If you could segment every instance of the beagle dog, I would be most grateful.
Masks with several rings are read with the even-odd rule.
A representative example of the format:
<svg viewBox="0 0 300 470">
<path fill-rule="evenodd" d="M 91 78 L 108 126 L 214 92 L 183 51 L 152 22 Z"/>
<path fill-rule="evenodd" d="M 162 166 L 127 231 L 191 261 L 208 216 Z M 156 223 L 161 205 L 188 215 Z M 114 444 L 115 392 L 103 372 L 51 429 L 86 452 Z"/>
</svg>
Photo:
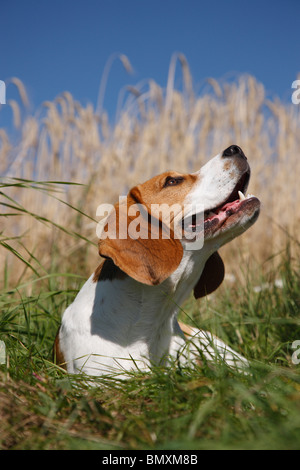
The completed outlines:
<svg viewBox="0 0 300 470">
<path fill-rule="evenodd" d="M 72 304 L 65 310 L 55 342 L 56 361 L 65 367 L 69 373 L 84 373 L 89 375 L 116 374 L 126 377 L 126 370 L 149 370 L 151 364 L 167 365 L 176 360 L 182 365 L 195 364 L 203 355 L 209 360 L 221 359 L 230 366 L 245 367 L 248 361 L 210 333 L 179 323 L 177 317 L 181 305 L 193 290 L 195 298 L 199 298 L 211 293 L 220 285 L 224 277 L 224 265 L 217 250 L 226 243 L 243 233 L 257 220 L 260 209 L 260 201 L 254 196 L 244 196 L 250 177 L 250 166 L 240 146 L 232 145 L 209 161 L 197 172 L 190 174 L 180 174 L 176 172 L 166 172 L 132 188 L 127 195 L 126 202 L 119 202 L 107 219 L 99 243 L 99 252 L 104 260 L 83 286 Z M 162 206 L 173 209 L 167 223 L 160 210 Z M 192 211 L 197 206 L 198 214 Z"/>
</svg>

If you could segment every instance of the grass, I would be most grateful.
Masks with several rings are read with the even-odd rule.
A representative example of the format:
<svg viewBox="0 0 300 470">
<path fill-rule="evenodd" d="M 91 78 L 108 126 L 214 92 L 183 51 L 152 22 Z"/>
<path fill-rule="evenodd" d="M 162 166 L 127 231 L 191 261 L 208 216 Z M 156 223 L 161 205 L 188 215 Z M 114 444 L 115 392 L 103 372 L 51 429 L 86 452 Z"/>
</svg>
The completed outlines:
<svg viewBox="0 0 300 470">
<path fill-rule="evenodd" d="M 130 373 L 127 381 L 122 382 L 116 377 L 96 378 L 94 388 L 81 376 L 70 376 L 52 363 L 52 346 L 62 311 L 71 301 L 83 281 L 76 277 L 66 277 L 56 273 L 33 279 L 31 296 L 26 295 L 26 284 L 12 291 L 3 292 L 1 298 L 0 338 L 6 344 L 7 364 L 0 365 L 0 449 L 104 449 L 108 450 L 213 449 L 298 449 L 300 440 L 300 366 L 292 362 L 292 342 L 300 338 L 300 267 L 290 257 L 290 249 L 281 255 L 280 269 L 275 275 L 283 281 L 280 288 L 273 284 L 257 293 L 255 287 L 273 279 L 274 272 L 270 272 L 268 280 L 248 271 L 245 282 L 232 284 L 227 281 L 213 297 L 199 301 L 188 299 L 180 316 L 185 322 L 193 322 L 216 333 L 251 360 L 250 374 L 246 375 L 218 363 L 211 365 L 205 362 L 195 370 L 191 369 L 180 370 L 174 366 L 167 370 L 154 367 L 151 373 Z"/>
<path fill-rule="evenodd" d="M 0 129 L 0 266 L 0 339 L 6 346 L 6 363 L 0 365 L 0 449 L 182 449 L 300 449 L 300 354 L 291 347 L 300 337 L 300 321 L 299 210 L 299 107 L 268 98 L 262 85 L 253 77 L 245 76 L 226 82 L 208 79 L 200 93 L 196 96 L 186 59 L 180 54 L 172 58 L 165 91 L 152 80 L 120 92 L 115 124 L 111 124 L 102 106 L 111 60 L 105 71 L 100 87 L 97 109 L 90 105 L 82 106 L 67 92 L 30 114 L 25 87 L 19 79 L 10 81 L 19 89 L 20 102 L 10 102 L 17 140 L 13 140 L 4 129 Z M 95 379 L 96 387 L 91 387 L 82 376 L 70 376 L 52 362 L 52 346 L 63 311 L 98 264 L 95 214 L 98 204 L 114 202 L 132 186 L 161 171 L 172 169 L 185 172 L 199 169 L 204 162 L 232 143 L 240 145 L 248 157 L 253 172 L 249 190 L 262 200 L 262 211 L 258 222 L 242 237 L 222 249 L 227 275 L 221 287 L 210 298 L 196 301 L 191 297 L 182 308 L 181 319 L 213 332 L 250 360 L 250 373 L 246 375 L 217 363 L 210 365 L 204 361 L 196 370 L 179 370 L 175 365 L 166 370 L 154 367 L 150 374 L 132 373 L 126 382 L 120 382 L 115 376 Z M 182 72 L 182 87 L 178 91 L 173 84 L 178 82 L 176 69 L 178 62 Z M 128 59 L 123 55 L 118 57 L 126 70 L 131 69 Z"/>
</svg>

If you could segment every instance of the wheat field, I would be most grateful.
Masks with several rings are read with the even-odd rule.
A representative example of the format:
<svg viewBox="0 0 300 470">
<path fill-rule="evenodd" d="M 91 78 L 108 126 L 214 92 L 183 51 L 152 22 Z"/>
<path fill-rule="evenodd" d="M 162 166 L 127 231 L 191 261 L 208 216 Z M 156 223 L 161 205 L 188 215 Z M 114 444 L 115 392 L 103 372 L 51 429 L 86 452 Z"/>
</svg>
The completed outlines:
<svg viewBox="0 0 300 470">
<path fill-rule="evenodd" d="M 230 80 L 207 79 L 200 88 L 183 55 L 177 54 L 171 59 L 166 87 L 162 88 L 152 80 L 121 90 L 115 115 L 109 117 L 102 105 L 110 67 L 103 72 L 96 106 L 79 104 L 68 91 L 32 111 L 24 84 L 16 77 L 10 81 L 18 89 L 19 99 L 6 102 L 12 113 L 13 136 L 0 128 L 0 261 L 1 265 L 0 286 L 0 449 L 97 449 L 101 450 L 224 449 L 299 449 L 300 423 L 300 349 L 294 350 L 300 336 L 299 307 L 299 260 L 300 196 L 299 183 L 300 106 L 269 99 L 263 85 L 252 76 L 240 76 Z M 250 360 L 249 375 L 229 369 L 219 359 L 211 366 L 204 360 L 194 369 L 153 367 L 150 374 L 132 371 L 121 385 L 117 377 L 99 377 L 92 388 L 82 376 L 71 376 L 53 362 L 52 348 L 62 312 L 72 301 L 86 278 L 99 263 L 96 230 L 97 223 L 96 210 L 100 203 L 113 203 L 133 185 L 167 169 L 189 172 L 197 170 L 208 160 L 231 144 L 241 145 L 253 170 L 248 192 L 256 195 L 262 202 L 261 214 L 255 225 L 238 239 L 221 249 L 227 272 L 223 285 L 213 295 L 197 301 L 190 296 L 179 313 L 183 321 L 212 332 Z M 131 69 L 129 58 L 118 56 L 127 71 Z"/>
<path fill-rule="evenodd" d="M 255 226 L 235 242 L 222 250 L 228 271 L 239 275 L 237 266 L 254 260 L 263 266 L 265 261 L 273 255 L 282 251 L 290 239 L 297 240 L 300 227 L 300 192 L 298 179 L 300 174 L 300 106 L 281 102 L 278 98 L 268 99 L 263 85 L 250 75 L 241 76 L 229 81 L 218 81 L 209 77 L 196 94 L 196 77 L 192 77 L 185 56 L 179 54 L 171 59 L 168 80 L 164 89 L 151 80 L 121 90 L 114 119 L 110 119 L 101 105 L 101 93 L 96 107 L 90 104 L 84 106 L 75 100 L 69 92 L 64 92 L 53 101 L 44 103 L 41 109 L 30 111 L 26 90 L 21 80 L 14 78 L 12 82 L 19 92 L 19 101 L 9 100 L 6 106 L 11 106 L 13 123 L 18 139 L 12 139 L 4 129 L 0 129 L 0 167 L 1 177 L 0 262 L 5 268 L 5 286 L 15 285 L 24 269 L 31 273 L 32 269 L 40 275 L 51 268 L 55 258 L 58 268 L 86 275 L 97 266 L 96 208 L 102 203 L 113 203 L 132 186 L 168 169 L 185 172 L 196 171 L 209 159 L 233 143 L 242 147 L 251 165 L 252 175 L 248 192 L 256 195 L 262 202 L 261 216 Z M 175 74 L 181 75 L 180 88 L 175 88 Z M 130 64 L 126 56 L 120 56 L 124 67 L 129 68 Z M 240 257 L 241 263 L 237 263 L 236 255 Z"/>
</svg>

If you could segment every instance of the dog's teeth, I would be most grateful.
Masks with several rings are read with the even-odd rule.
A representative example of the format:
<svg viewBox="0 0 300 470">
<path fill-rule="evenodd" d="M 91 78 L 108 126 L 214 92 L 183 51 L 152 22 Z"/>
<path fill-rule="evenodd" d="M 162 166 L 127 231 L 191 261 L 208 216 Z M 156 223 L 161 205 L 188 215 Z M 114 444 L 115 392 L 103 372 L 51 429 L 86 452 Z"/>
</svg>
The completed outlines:
<svg viewBox="0 0 300 470">
<path fill-rule="evenodd" d="M 248 194 L 247 197 L 247 199 L 252 197 L 256 197 L 254 195 L 250 194 Z"/>
<path fill-rule="evenodd" d="M 238 191 L 239 199 L 241 200 L 245 200 L 246 198 L 244 194 L 240 191 Z"/>
</svg>

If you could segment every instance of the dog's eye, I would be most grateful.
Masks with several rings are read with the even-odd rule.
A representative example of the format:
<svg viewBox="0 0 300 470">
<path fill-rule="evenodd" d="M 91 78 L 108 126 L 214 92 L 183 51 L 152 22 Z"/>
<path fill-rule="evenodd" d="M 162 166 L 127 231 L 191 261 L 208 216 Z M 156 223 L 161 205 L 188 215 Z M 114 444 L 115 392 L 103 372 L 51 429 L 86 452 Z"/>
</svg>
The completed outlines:
<svg viewBox="0 0 300 470">
<path fill-rule="evenodd" d="M 168 176 L 165 181 L 164 186 L 165 187 L 170 186 L 174 186 L 180 184 L 182 181 L 183 183 L 184 178 L 180 176 L 181 177 L 174 177 Z"/>
</svg>

